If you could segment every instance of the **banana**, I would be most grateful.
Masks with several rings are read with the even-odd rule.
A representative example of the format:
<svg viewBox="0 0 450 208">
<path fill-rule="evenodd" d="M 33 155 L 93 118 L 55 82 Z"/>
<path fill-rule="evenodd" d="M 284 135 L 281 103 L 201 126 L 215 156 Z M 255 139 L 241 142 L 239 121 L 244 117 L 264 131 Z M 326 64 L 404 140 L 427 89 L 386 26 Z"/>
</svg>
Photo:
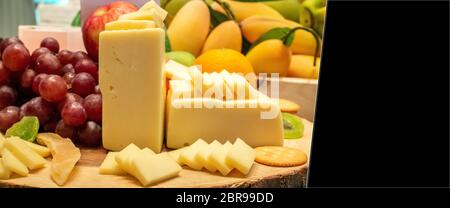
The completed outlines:
<svg viewBox="0 0 450 208">
<path fill-rule="evenodd" d="M 256 41 L 259 37 L 268 31 L 274 28 L 283 27 L 293 28 L 303 26 L 293 21 L 282 19 L 276 19 L 268 17 L 254 16 L 246 19 L 240 23 L 241 28 L 244 36 L 248 41 L 252 43 Z M 297 30 L 291 47 L 292 53 L 297 54 L 314 55 L 316 47 L 316 40 L 312 34 L 302 30 Z"/>
<path fill-rule="evenodd" d="M 169 39 L 171 44 L 172 50 L 177 51 L 186 51 L 191 53 L 195 56 L 199 55 L 207 37 L 209 32 L 210 22 L 210 14 L 208 8 L 204 2 L 200 0 L 192 0 L 184 5 L 178 12 L 173 19 L 167 31 Z"/>
<path fill-rule="evenodd" d="M 239 52 L 241 51 L 242 43 L 242 35 L 239 26 L 235 21 L 230 20 L 221 23 L 211 32 L 206 41 L 204 45 L 202 53 L 212 49 L 219 49 L 226 48 L 235 50 Z"/>
<path fill-rule="evenodd" d="M 235 16 L 237 22 L 240 22 L 249 17 L 254 16 L 262 16 L 271 17 L 277 19 L 284 19 L 284 18 L 279 12 L 272 8 L 271 7 L 259 2 L 242 2 L 226 0 L 222 0 L 225 2 L 229 4 L 230 8 Z M 221 12 L 225 14 L 225 12 L 221 6 L 215 2 L 211 4 L 211 6 L 214 10 Z"/>
</svg>

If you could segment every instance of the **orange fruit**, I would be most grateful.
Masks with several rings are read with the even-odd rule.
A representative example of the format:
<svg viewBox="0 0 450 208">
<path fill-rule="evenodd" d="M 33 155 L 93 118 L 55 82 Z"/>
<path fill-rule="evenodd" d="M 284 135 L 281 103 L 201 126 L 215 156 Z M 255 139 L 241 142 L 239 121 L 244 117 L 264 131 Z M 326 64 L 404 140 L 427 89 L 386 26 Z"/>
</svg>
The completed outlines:
<svg viewBox="0 0 450 208">
<path fill-rule="evenodd" d="M 225 69 L 232 74 L 233 72 L 246 74 L 249 73 L 254 73 L 253 67 L 247 58 L 239 52 L 231 49 L 223 49 L 213 49 L 206 52 L 199 56 L 196 60 L 194 65 L 202 65 L 202 71 L 210 73 L 213 72 L 219 72 Z"/>
</svg>

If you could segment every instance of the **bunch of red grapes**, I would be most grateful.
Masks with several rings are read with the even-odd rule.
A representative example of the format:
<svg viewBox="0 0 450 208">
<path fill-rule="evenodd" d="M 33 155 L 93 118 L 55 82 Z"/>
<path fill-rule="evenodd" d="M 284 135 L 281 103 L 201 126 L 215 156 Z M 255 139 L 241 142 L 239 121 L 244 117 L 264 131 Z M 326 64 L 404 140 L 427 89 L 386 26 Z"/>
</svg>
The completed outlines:
<svg viewBox="0 0 450 208">
<path fill-rule="evenodd" d="M 98 85 L 98 69 L 96 64 L 90 59 L 86 53 L 81 51 L 73 52 L 66 50 L 60 50 L 58 41 L 50 37 L 45 38 L 41 43 L 40 47 L 30 54 L 28 50 L 18 38 L 12 37 L 1 40 L 0 47 L 0 131 L 4 133 L 8 128 L 25 116 L 36 116 L 40 124 L 40 131 L 55 132 L 65 138 L 69 138 L 86 146 L 96 146 L 101 144 L 102 98 Z"/>
</svg>

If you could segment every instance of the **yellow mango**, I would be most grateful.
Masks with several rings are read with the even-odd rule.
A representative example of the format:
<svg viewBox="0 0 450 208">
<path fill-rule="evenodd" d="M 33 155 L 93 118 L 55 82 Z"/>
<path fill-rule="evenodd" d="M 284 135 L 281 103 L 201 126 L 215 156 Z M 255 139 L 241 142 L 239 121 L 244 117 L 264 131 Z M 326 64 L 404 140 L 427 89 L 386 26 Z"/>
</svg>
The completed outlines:
<svg viewBox="0 0 450 208">
<path fill-rule="evenodd" d="M 314 60 L 314 56 L 304 55 L 293 55 L 291 59 L 291 61 L 288 72 L 288 76 L 292 77 L 296 77 L 314 79 L 318 79 L 320 64 L 320 58 L 317 58 L 316 62 L 316 66 L 313 65 Z"/>
<path fill-rule="evenodd" d="M 291 61 L 291 51 L 281 40 L 275 39 L 271 39 L 262 42 L 249 51 L 247 58 L 251 63 L 256 73 L 268 73 L 269 77 L 271 73 L 279 73 L 279 76 L 286 76 L 288 71 L 289 65 Z"/>
<path fill-rule="evenodd" d="M 260 16 L 269 17 L 277 19 L 284 19 L 284 17 L 276 10 L 269 6 L 259 2 L 240 2 L 236 1 L 224 0 L 224 2 L 228 3 L 236 19 L 236 21 L 240 22 L 249 17 L 256 16 Z M 210 6 L 215 10 L 220 12 L 225 13 L 224 9 L 218 4 L 214 2 Z"/>
<path fill-rule="evenodd" d="M 226 21 L 220 24 L 213 30 L 208 37 L 204 45 L 202 53 L 212 49 L 219 49 L 226 48 L 235 50 L 239 52 L 241 51 L 242 43 L 242 36 L 241 31 L 238 24 L 231 20 L 230 21 Z"/>
</svg>

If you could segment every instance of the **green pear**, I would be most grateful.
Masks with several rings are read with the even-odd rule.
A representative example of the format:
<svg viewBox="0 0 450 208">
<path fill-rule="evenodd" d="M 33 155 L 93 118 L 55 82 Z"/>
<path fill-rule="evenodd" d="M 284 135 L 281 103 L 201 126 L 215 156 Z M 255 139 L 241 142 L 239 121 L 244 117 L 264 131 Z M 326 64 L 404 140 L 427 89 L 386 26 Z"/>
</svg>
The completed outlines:
<svg viewBox="0 0 450 208">
<path fill-rule="evenodd" d="M 307 27 L 313 28 L 315 30 L 321 35 L 323 30 L 324 24 L 324 20 L 326 8 L 326 1 L 322 0 L 306 0 L 301 4 L 300 8 L 300 12 L 299 16 L 300 18 L 299 23 Z"/>
<path fill-rule="evenodd" d="M 173 51 L 165 54 L 165 56 L 166 58 L 174 61 L 189 67 L 190 66 L 194 65 L 195 61 L 195 56 L 188 52 L 182 51 Z"/>
<path fill-rule="evenodd" d="M 178 12 L 187 2 L 192 1 L 190 0 L 169 0 L 171 1 L 167 2 L 164 8 L 168 13 L 166 19 L 165 18 L 165 23 L 167 26 L 167 28 L 170 24 L 170 23 L 175 16 Z"/>
<path fill-rule="evenodd" d="M 274 1 L 265 1 L 261 2 L 271 7 L 279 12 L 284 18 L 297 22 L 299 19 L 299 15 L 300 3 L 296 0 L 276 0 Z"/>
</svg>

